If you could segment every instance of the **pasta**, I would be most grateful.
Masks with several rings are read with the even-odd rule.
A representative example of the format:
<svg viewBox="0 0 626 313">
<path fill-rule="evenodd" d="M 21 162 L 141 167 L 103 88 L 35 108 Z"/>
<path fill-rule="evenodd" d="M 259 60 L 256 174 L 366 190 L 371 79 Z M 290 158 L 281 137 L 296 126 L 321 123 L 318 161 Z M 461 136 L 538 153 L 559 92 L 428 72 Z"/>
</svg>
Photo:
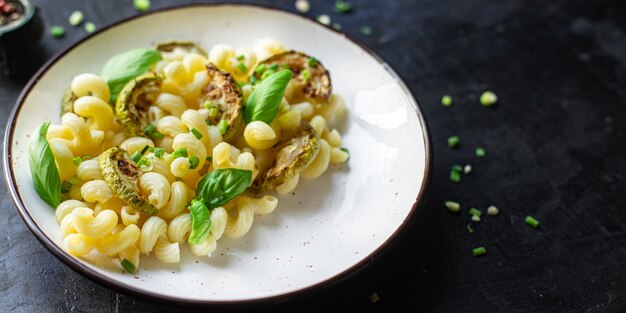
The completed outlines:
<svg viewBox="0 0 626 313">
<path fill-rule="evenodd" d="M 247 235 L 254 224 L 255 215 L 269 214 L 278 208 L 278 198 L 267 193 L 274 191 L 284 196 L 296 189 L 301 178 L 312 179 L 319 177 L 333 164 L 343 164 L 350 158 L 340 131 L 347 110 L 343 98 L 331 93 L 329 75 L 318 61 L 299 52 L 288 51 L 280 41 L 266 37 L 257 41 L 252 48 L 241 47 L 236 49 L 224 44 L 214 45 L 208 53 L 185 44 L 160 52 L 160 60 L 151 64 L 149 70 L 124 85 L 112 87 L 115 83 L 91 73 L 79 74 L 73 78 L 64 98 L 64 112 L 59 123 L 50 125 L 45 136 L 49 144 L 62 184 L 63 201 L 56 207 L 55 216 L 66 251 L 79 257 L 92 253 L 104 255 L 130 273 L 138 268 L 142 256 L 151 255 L 162 263 L 179 263 L 184 249 L 199 257 L 211 257 L 224 236 L 236 239 Z M 293 78 L 282 86 L 280 95 L 264 95 L 259 82 L 285 69 L 292 70 Z M 222 196 L 206 196 L 209 189 Z M 262 97 L 267 103 L 254 105 Z M 237 194 L 224 195 L 237 188 Z M 197 223 L 196 217 L 207 223 Z"/>
</svg>

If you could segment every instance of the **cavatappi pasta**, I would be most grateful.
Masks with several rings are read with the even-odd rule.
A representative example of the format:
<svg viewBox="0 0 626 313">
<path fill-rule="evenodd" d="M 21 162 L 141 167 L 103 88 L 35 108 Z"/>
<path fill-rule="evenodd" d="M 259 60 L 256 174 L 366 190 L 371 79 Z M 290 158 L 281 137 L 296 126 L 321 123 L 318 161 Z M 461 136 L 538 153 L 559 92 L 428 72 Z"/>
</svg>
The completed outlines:
<svg viewBox="0 0 626 313">
<path fill-rule="evenodd" d="M 223 44 L 214 45 L 206 56 L 183 46 L 160 52 L 160 60 L 152 64 L 145 74 L 126 84 L 119 94 L 113 94 L 108 81 L 99 75 L 91 73 L 79 74 L 72 79 L 69 88 L 71 103 L 61 118 L 60 125 L 51 125 L 46 134 L 62 183 L 62 201 L 56 209 L 55 219 L 59 223 L 66 250 L 76 256 L 97 253 L 111 257 L 128 271 L 127 263 L 138 269 L 141 255 L 152 255 L 163 263 L 180 263 L 181 249 L 188 249 L 196 256 L 210 256 L 223 236 L 238 238 L 244 236 L 253 226 L 255 215 L 269 214 L 276 209 L 279 200 L 269 193 L 287 194 L 296 188 L 300 180 L 317 178 L 329 169 L 329 165 L 347 162 L 349 154 L 342 146 L 342 137 L 337 129 L 346 113 L 345 103 L 337 95 L 331 94 L 329 74 L 316 59 L 298 52 L 288 51 L 282 43 L 273 39 L 261 39 L 251 48 L 234 48 Z M 199 242 L 189 243 L 193 220 L 189 206 L 192 200 L 198 198 L 198 183 L 206 174 L 219 169 L 237 169 L 251 171 L 253 181 L 247 190 L 226 203 L 209 209 L 210 228 Z M 266 79 L 282 69 L 288 69 L 293 73 L 273 118 L 246 119 L 248 100 Z M 127 153 L 136 175 L 123 186 L 111 183 L 111 174 L 103 171 L 102 156 L 115 147 Z M 141 199 L 127 197 L 128 185 Z M 152 214 L 145 213 L 145 207 L 153 208 Z M 232 101 L 239 101 L 238 107 L 233 107 Z"/>
</svg>

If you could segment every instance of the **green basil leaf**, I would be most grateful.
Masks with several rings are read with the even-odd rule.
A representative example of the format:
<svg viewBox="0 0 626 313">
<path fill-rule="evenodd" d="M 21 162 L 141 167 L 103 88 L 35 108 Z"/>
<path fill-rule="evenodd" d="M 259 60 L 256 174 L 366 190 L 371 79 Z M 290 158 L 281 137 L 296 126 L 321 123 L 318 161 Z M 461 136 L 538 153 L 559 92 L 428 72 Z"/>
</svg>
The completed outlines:
<svg viewBox="0 0 626 313">
<path fill-rule="evenodd" d="M 209 233 L 211 223 L 209 210 L 203 201 L 193 199 L 189 207 L 192 219 L 191 224 L 191 230 L 188 242 L 192 244 L 200 244 L 204 242 Z"/>
<path fill-rule="evenodd" d="M 252 172 L 253 171 L 229 168 L 230 169 L 218 169 L 208 173 L 199 181 L 196 189 L 197 195 L 197 199 L 203 200 L 207 207 L 212 208 L 222 206 L 246 190 L 252 180 Z"/>
<path fill-rule="evenodd" d="M 106 62 L 102 70 L 101 75 L 107 82 L 110 88 L 111 102 L 115 102 L 119 93 L 128 82 L 134 78 L 144 73 L 155 63 L 162 59 L 161 53 L 157 50 L 149 49 L 137 48 L 114 56 Z"/>
<path fill-rule="evenodd" d="M 61 182 L 59 173 L 55 163 L 55 159 L 46 137 L 47 132 L 50 122 L 48 121 L 38 126 L 34 132 L 29 148 L 29 164 L 35 189 L 38 194 L 44 201 L 55 209 L 60 204 L 61 188 Z"/>
<path fill-rule="evenodd" d="M 248 97 L 244 110 L 244 119 L 247 124 L 253 121 L 262 121 L 269 125 L 277 115 L 280 105 L 286 89 L 294 73 L 289 70 L 282 70 L 269 76 L 256 85 L 255 89 L 252 94 Z"/>
</svg>

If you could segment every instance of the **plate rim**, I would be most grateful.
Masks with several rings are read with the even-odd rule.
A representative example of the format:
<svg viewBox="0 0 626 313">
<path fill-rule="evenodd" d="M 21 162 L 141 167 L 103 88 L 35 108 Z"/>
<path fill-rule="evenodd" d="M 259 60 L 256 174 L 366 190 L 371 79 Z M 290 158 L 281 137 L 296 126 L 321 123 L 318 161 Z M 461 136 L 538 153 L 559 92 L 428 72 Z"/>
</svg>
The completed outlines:
<svg viewBox="0 0 626 313">
<path fill-rule="evenodd" d="M 346 280 L 362 270 L 385 252 L 405 234 L 409 225 L 414 221 L 417 212 L 426 202 L 426 191 L 431 180 L 432 168 L 432 143 L 428 124 L 417 100 L 398 73 L 377 53 L 353 36 L 317 22 L 312 19 L 281 8 L 268 5 L 239 3 L 214 2 L 216 3 L 198 3 L 174 5 L 152 10 L 148 12 L 123 18 L 108 24 L 93 33 L 78 39 L 49 59 L 31 78 L 22 90 L 11 111 L 5 131 L 2 160 L 5 182 L 15 208 L 28 228 L 43 245 L 64 264 L 79 274 L 110 290 L 142 299 L 186 306 L 213 306 L 257 304 L 282 301 L 299 297 L 312 292 L 328 288 Z M 105 275 L 92 270 L 55 244 L 37 224 L 24 204 L 18 190 L 13 171 L 11 151 L 16 119 L 22 108 L 25 100 L 41 77 L 46 74 L 48 70 L 68 53 L 89 39 L 119 25 L 151 15 L 172 11 L 197 7 L 208 8 L 225 6 L 261 9 L 282 13 L 325 28 L 344 37 L 370 55 L 389 73 L 409 99 L 418 118 L 423 135 L 425 154 L 424 177 L 414 203 L 406 217 L 388 238 L 371 253 L 356 263 L 340 272 L 321 281 L 299 289 L 275 295 L 250 299 L 228 300 L 201 300 L 180 298 L 148 291 L 121 283 Z"/>
</svg>

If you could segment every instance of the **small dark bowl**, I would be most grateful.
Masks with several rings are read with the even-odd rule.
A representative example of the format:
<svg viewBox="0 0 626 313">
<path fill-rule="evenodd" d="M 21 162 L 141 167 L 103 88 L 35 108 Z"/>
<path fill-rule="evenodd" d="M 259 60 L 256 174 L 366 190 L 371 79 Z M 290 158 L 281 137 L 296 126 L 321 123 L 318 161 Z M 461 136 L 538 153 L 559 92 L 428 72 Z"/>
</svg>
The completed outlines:
<svg viewBox="0 0 626 313">
<path fill-rule="evenodd" d="M 11 65 L 10 67 L 11 60 L 29 55 L 36 47 L 42 35 L 44 27 L 39 13 L 36 7 L 32 4 L 30 0 L 20 0 L 24 7 L 24 12 L 22 17 L 16 21 L 0 27 L 0 71 L 6 75 L 10 73 Z"/>
</svg>

